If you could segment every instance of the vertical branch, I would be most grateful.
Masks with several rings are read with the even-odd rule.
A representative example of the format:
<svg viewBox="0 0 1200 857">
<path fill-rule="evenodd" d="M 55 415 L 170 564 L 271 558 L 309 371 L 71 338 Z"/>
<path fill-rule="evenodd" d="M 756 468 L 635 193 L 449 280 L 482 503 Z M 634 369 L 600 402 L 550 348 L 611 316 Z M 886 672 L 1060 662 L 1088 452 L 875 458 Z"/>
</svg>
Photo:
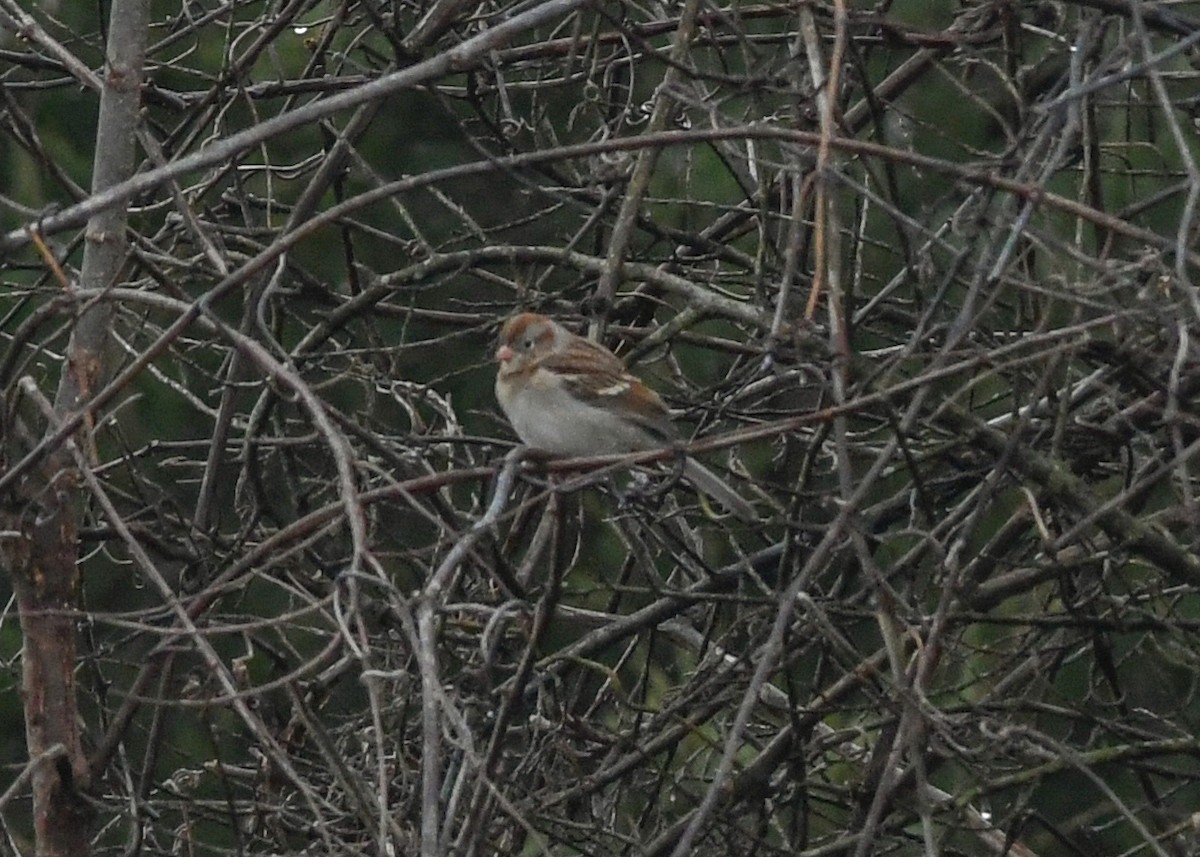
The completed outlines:
<svg viewBox="0 0 1200 857">
<path fill-rule="evenodd" d="M 28 754 L 33 763 L 31 775 L 34 826 L 38 855 L 86 855 L 91 812 L 83 797 L 89 778 L 81 744 L 76 705 L 74 620 L 70 610 L 76 602 L 78 579 L 75 565 L 77 524 L 71 502 L 77 491 L 68 468 L 58 466 L 68 457 L 58 454 L 49 457 L 38 472 L 28 475 L 6 500 L 3 512 L 5 536 L 0 558 L 11 578 L 18 607 L 22 634 L 22 684 Z"/>
<path fill-rule="evenodd" d="M 605 269 L 599 280 L 594 293 L 598 323 L 593 325 L 592 333 L 599 338 L 603 333 L 603 323 L 614 299 L 637 219 L 637 213 L 647 192 L 659 152 L 656 147 L 648 146 L 639 151 L 624 199 L 616 220 L 606 256 Z M 651 116 L 645 130 L 645 134 L 653 134 L 666 129 L 675 97 L 673 89 L 683 73 L 681 67 L 695 34 L 698 0 L 690 0 L 683 10 L 670 52 L 670 63 L 656 92 Z"/>
<path fill-rule="evenodd" d="M 89 852 L 91 809 L 85 799 L 91 779 L 82 749 L 74 674 L 76 655 L 74 613 L 79 587 L 77 535 L 81 505 L 80 484 L 67 447 L 56 450 L 6 498 L 2 514 L 5 537 L 0 557 L 13 582 L 23 635 L 22 675 L 27 743 L 30 759 L 45 759 L 32 770 L 33 816 L 38 855 L 82 855 Z M 127 179 L 134 172 L 134 143 L 149 14 L 149 0 L 115 0 L 111 13 L 107 72 L 103 83 L 94 160 L 93 194 Z M 96 300 L 82 309 L 74 325 L 55 405 L 58 416 L 76 412 L 87 400 L 101 375 L 112 319 L 111 304 Z M 126 216 L 123 207 L 102 211 L 88 222 L 81 280 L 83 288 L 107 288 L 115 283 L 124 261 Z M 29 432 L 9 432 L 5 436 L 31 441 Z M 17 451 L 10 446 L 5 452 L 6 458 Z"/>
<path fill-rule="evenodd" d="M 93 168 L 92 194 L 100 193 L 128 179 L 134 173 L 135 141 L 149 11 L 148 0 L 116 0 L 111 11 L 107 70 L 102 89 Z M 82 310 L 73 328 L 66 365 L 55 400 L 56 413 L 63 415 L 76 411 L 89 396 L 101 373 L 104 352 L 108 343 L 113 311 L 112 303 L 97 300 Z M 104 289 L 114 285 L 122 267 L 126 251 L 126 208 L 115 206 L 97 213 L 88 222 L 85 233 L 86 243 L 79 285 L 85 289 Z"/>
<path fill-rule="evenodd" d="M 838 240 L 836 235 L 828 236 L 830 169 L 831 152 L 830 141 L 835 132 L 833 113 L 841 83 L 841 65 L 844 60 L 846 15 L 843 2 L 835 4 L 835 38 L 833 54 L 827 70 L 822 67 L 822 58 L 813 15 L 807 7 L 800 9 L 801 33 L 804 39 L 814 84 L 819 112 L 821 135 L 816 168 L 816 202 L 814 216 L 814 277 L 805 317 L 812 319 L 825 278 L 832 275 L 826 268 L 829 257 L 834 255 L 827 244 Z M 835 308 L 830 306 L 831 325 L 837 322 Z M 831 290 L 836 286 L 829 284 Z"/>
</svg>

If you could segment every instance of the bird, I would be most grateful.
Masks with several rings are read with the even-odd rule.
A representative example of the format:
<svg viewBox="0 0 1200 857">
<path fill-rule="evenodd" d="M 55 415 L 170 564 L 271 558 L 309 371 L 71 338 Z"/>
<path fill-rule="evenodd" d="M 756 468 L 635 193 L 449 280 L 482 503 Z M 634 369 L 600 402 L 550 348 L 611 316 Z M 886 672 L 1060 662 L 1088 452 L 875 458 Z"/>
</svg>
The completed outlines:
<svg viewBox="0 0 1200 857">
<path fill-rule="evenodd" d="M 621 359 L 602 345 L 575 334 L 550 317 L 524 311 L 509 318 L 502 327 L 495 358 L 499 365 L 494 388 L 497 400 L 519 438 L 526 446 L 554 455 L 572 457 L 639 452 L 671 446 L 678 438 L 669 410 L 659 395 L 626 369 Z M 714 472 L 689 456 L 684 463 L 682 473 L 689 482 L 743 520 L 758 520 L 754 507 Z"/>
</svg>

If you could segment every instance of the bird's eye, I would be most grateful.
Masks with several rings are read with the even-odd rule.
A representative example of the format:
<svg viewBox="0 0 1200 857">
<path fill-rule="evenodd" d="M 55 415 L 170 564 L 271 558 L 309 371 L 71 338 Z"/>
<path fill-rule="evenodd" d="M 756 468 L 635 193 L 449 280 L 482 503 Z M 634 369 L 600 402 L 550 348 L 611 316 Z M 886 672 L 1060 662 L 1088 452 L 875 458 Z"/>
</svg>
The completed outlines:
<svg viewBox="0 0 1200 857">
<path fill-rule="evenodd" d="M 534 345 L 534 341 L 531 337 L 525 339 L 523 343 L 523 347 L 527 350 L 531 349 Z"/>
</svg>

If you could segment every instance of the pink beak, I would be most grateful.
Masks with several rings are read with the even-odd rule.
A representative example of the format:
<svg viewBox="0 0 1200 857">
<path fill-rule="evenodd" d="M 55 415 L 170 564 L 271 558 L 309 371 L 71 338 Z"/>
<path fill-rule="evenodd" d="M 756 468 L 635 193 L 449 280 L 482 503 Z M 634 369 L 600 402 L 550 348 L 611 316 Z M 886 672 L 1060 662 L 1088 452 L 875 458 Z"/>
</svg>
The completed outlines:
<svg viewBox="0 0 1200 857">
<path fill-rule="evenodd" d="M 514 353 L 512 349 L 509 345 L 505 344 L 498 347 L 495 353 L 496 360 L 502 363 L 507 362 L 514 357 Z"/>
</svg>

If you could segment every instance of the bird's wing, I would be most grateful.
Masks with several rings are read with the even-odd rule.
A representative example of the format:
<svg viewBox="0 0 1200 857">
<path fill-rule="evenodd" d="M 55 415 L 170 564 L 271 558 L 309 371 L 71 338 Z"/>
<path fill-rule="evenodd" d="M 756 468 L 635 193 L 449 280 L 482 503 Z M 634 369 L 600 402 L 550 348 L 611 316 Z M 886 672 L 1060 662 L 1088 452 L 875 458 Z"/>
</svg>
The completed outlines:
<svg viewBox="0 0 1200 857">
<path fill-rule="evenodd" d="M 560 379 L 566 390 L 579 400 L 592 406 L 616 411 L 639 425 L 656 438 L 665 442 L 674 437 L 668 409 L 658 394 L 626 370 L 620 360 L 612 352 L 588 342 L 589 348 L 578 347 L 546 356 L 540 363 L 540 367 L 552 372 Z"/>
</svg>

